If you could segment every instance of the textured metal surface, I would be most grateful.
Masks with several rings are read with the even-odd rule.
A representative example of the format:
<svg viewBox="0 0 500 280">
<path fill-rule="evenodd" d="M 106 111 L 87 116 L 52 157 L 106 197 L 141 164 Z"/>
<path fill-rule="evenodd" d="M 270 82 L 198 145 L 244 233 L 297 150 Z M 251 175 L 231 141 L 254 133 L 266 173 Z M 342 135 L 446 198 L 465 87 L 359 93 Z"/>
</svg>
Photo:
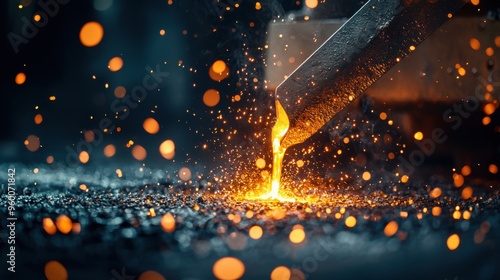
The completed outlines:
<svg viewBox="0 0 500 280">
<path fill-rule="evenodd" d="M 410 46 L 417 46 L 445 22 L 448 18 L 465 4 L 465 0 L 438 0 L 434 1 L 422 0 L 392 0 L 388 1 L 370 1 L 365 5 L 281 84 L 276 91 L 276 98 L 283 104 L 290 120 L 290 128 L 282 143 L 285 148 L 303 142 L 312 135 L 362 93 L 393 66 L 409 53 Z"/>
<path fill-rule="evenodd" d="M 300 65 L 340 28 L 345 22 L 345 20 L 333 19 L 328 20 L 289 21 L 272 23 L 268 25 L 266 40 L 269 40 L 269 47 L 266 53 L 266 61 L 267 63 L 265 75 L 266 84 L 268 90 L 273 91 Z"/>
</svg>

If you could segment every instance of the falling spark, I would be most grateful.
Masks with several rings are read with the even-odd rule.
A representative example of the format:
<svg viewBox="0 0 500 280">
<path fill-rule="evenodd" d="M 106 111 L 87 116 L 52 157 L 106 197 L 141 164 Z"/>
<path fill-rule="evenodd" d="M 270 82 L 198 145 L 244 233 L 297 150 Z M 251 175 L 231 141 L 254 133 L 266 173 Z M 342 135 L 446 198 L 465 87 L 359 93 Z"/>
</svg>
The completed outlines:
<svg viewBox="0 0 500 280">
<path fill-rule="evenodd" d="M 122 98 L 126 95 L 126 91 L 125 87 L 121 86 L 117 86 L 114 91 L 114 94 L 116 98 Z"/>
<path fill-rule="evenodd" d="M 40 140 L 37 136 L 33 135 L 29 135 L 25 141 L 24 142 L 25 145 L 28 150 L 32 152 L 36 152 L 40 147 Z"/>
<path fill-rule="evenodd" d="M 89 153 L 86 151 L 82 151 L 81 153 L 80 151 L 79 158 L 80 162 L 84 164 L 88 163 L 88 162 L 90 158 Z"/>
<path fill-rule="evenodd" d="M 470 199 L 471 198 L 473 193 L 473 189 L 472 188 L 468 186 L 469 187 L 465 187 L 462 191 L 461 195 L 464 200 Z"/>
<path fill-rule="evenodd" d="M 371 179 L 371 175 L 370 172 L 366 171 L 362 174 L 362 176 L 363 180 L 367 181 Z"/>
<path fill-rule="evenodd" d="M 298 244 L 304 241 L 306 236 L 304 229 L 301 227 L 297 227 L 295 226 L 293 230 L 290 232 L 289 237 L 290 242 L 295 243 L 293 244 Z"/>
<path fill-rule="evenodd" d="M 26 79 L 26 75 L 22 72 L 21 72 L 16 75 L 14 80 L 17 85 L 21 85 L 25 83 Z"/>
<path fill-rule="evenodd" d="M 40 114 L 36 114 L 38 115 L 35 115 L 34 119 L 34 123 L 38 125 L 42 123 L 43 121 L 43 116 Z"/>
<path fill-rule="evenodd" d="M 431 198 L 435 198 L 434 199 L 439 197 L 440 195 L 441 197 L 442 191 L 440 188 L 437 187 L 433 189 L 430 193 Z"/>
<path fill-rule="evenodd" d="M 396 234 L 398 230 L 398 223 L 395 221 L 391 221 L 385 226 L 384 230 L 384 234 L 388 237 L 390 237 Z"/>
<path fill-rule="evenodd" d="M 464 184 L 465 180 L 463 176 L 460 174 L 454 173 L 453 176 L 453 185 L 458 188 L 459 187 L 460 187 Z"/>
<path fill-rule="evenodd" d="M 472 171 L 470 166 L 466 165 L 462 167 L 461 172 L 463 176 L 468 176 L 470 175 Z"/>
<path fill-rule="evenodd" d="M 256 164 L 257 168 L 261 169 L 265 168 L 266 164 L 266 162 L 263 158 L 259 158 L 256 160 Z"/>
<path fill-rule="evenodd" d="M 252 239 L 256 240 L 261 238 L 263 234 L 263 231 L 261 227 L 257 225 L 253 226 L 249 229 L 249 235 Z"/>
<path fill-rule="evenodd" d="M 432 208 L 432 212 L 431 210 L 433 216 L 437 216 L 441 215 L 442 211 L 441 208 L 442 207 L 436 206 Z"/>
<path fill-rule="evenodd" d="M 409 176 L 407 175 L 403 175 L 401 178 L 401 182 L 403 183 L 407 183 L 409 180 Z"/>
<path fill-rule="evenodd" d="M 160 222 L 163 230 L 168 233 L 171 233 L 175 231 L 176 224 L 175 219 L 173 215 L 169 213 L 165 213 L 167 214 L 163 215 Z"/>
<path fill-rule="evenodd" d="M 63 280 L 68 279 L 68 273 L 66 269 L 60 262 L 56 261 L 50 261 L 45 264 L 44 270 L 45 274 L 45 275 L 48 280 Z"/>
<path fill-rule="evenodd" d="M 305 0 L 305 4 L 308 8 L 313 9 L 317 7 L 318 5 L 318 0 Z"/>
<path fill-rule="evenodd" d="M 93 21 L 92 22 L 88 22 L 82 26 L 82 27 L 79 34 L 80 41 L 84 46 L 89 47 L 93 47 L 97 45 L 101 42 L 102 39 L 104 34 L 104 30 L 101 24 L 97 22 Z"/>
<path fill-rule="evenodd" d="M 191 171 L 188 167 L 184 167 L 180 169 L 178 174 L 180 179 L 184 181 L 189 181 L 191 178 Z"/>
<path fill-rule="evenodd" d="M 219 92 L 213 89 L 209 89 L 204 93 L 203 98 L 203 102 L 206 106 L 210 107 L 214 107 L 215 106 L 219 103 L 220 99 L 220 95 Z"/>
<path fill-rule="evenodd" d="M 160 126 L 158 122 L 153 118 L 146 118 L 143 123 L 143 127 L 146 132 L 150 134 L 155 134 L 159 132 L 160 128 Z"/>
<path fill-rule="evenodd" d="M 88 187 L 84 184 L 81 184 L 79 187 L 80 190 L 87 192 L 88 191 Z"/>
<path fill-rule="evenodd" d="M 423 133 L 419 131 L 418 133 L 417 131 L 414 135 L 415 140 L 418 140 L 419 141 L 423 139 L 424 138 Z"/>
<path fill-rule="evenodd" d="M 355 217 L 351 216 L 347 217 L 345 221 L 345 225 L 350 228 L 354 227 L 356 225 L 357 221 Z"/>
<path fill-rule="evenodd" d="M 108 158 L 113 157 L 116 153 L 116 148 L 113 144 L 109 144 L 107 145 L 106 145 L 103 151 L 104 155 Z"/>
<path fill-rule="evenodd" d="M 498 172 L 498 167 L 494 164 L 490 164 L 488 168 L 489 172 L 493 174 L 497 174 Z"/>
<path fill-rule="evenodd" d="M 284 266 L 278 266 L 271 272 L 270 279 L 273 280 L 289 280 L 291 277 L 291 270 L 288 268 Z"/>
<path fill-rule="evenodd" d="M 55 234 L 57 230 L 56 226 L 52 220 L 53 219 L 47 218 L 43 218 L 42 224 L 44 229 L 47 234 L 51 235 Z"/>
<path fill-rule="evenodd" d="M 219 74 L 223 73 L 226 69 L 226 63 L 222 60 L 218 60 L 214 62 L 211 68 L 215 73 Z"/>
<path fill-rule="evenodd" d="M 123 66 L 123 60 L 122 58 L 117 56 L 118 57 L 113 57 L 113 58 L 109 60 L 108 65 L 108 69 L 112 72 L 116 72 L 120 70 Z"/>
<path fill-rule="evenodd" d="M 491 56 L 490 57 L 494 55 L 494 49 L 492 47 L 488 47 L 485 51 L 485 53 L 487 56 Z"/>
<path fill-rule="evenodd" d="M 475 38 L 471 38 L 469 42 L 470 43 L 470 47 L 474 50 L 478 51 L 481 47 L 481 45 L 480 41 Z"/>
<path fill-rule="evenodd" d="M 56 220 L 56 226 L 59 231 L 64 234 L 68 234 L 72 229 L 73 224 L 72 223 L 71 219 L 65 215 L 60 215 Z"/>
<path fill-rule="evenodd" d="M 147 153 L 145 148 L 140 145 L 134 145 L 134 147 L 132 149 L 132 155 L 135 159 L 139 161 L 143 161 L 147 156 Z"/>
<path fill-rule="evenodd" d="M 169 160 L 172 159 L 175 155 L 175 145 L 173 141 L 171 140 L 166 140 L 160 145 L 159 150 L 160 154 L 165 158 Z"/>
<path fill-rule="evenodd" d="M 456 234 L 452 234 L 452 235 L 448 237 L 446 244 L 447 244 L 448 249 L 452 251 L 457 249 L 459 247 L 460 241 L 460 237 Z"/>
</svg>

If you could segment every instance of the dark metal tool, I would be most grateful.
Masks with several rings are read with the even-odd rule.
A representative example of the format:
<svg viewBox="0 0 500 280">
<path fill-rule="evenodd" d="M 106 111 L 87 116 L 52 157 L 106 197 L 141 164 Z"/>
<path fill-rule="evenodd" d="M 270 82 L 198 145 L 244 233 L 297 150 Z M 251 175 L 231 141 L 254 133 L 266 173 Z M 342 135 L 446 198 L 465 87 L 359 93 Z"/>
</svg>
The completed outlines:
<svg viewBox="0 0 500 280">
<path fill-rule="evenodd" d="M 304 141 L 315 133 L 391 68 L 444 23 L 468 1 L 466 0 L 370 0 L 304 62 L 282 83 L 276 88 L 276 98 L 282 105 L 287 113 L 290 123 L 289 130 L 281 142 L 281 146 L 286 148 Z"/>
</svg>

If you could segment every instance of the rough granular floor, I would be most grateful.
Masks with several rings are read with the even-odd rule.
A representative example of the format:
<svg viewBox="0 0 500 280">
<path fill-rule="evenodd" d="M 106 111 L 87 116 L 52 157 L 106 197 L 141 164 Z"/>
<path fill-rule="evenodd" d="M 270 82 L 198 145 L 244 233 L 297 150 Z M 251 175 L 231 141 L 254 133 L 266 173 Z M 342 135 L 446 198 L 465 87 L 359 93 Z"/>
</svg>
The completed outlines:
<svg viewBox="0 0 500 280">
<path fill-rule="evenodd" d="M 431 198 L 428 187 L 405 188 L 397 192 L 339 190 L 322 196 L 317 202 L 297 203 L 240 200 L 229 193 L 214 190 L 218 186 L 214 183 L 210 192 L 203 187 L 207 182 L 182 183 L 174 180 L 162 181 L 159 174 L 152 172 L 145 176 L 116 180 L 107 179 L 99 173 L 83 175 L 64 170 L 37 177 L 27 171 L 18 173 L 16 216 L 16 274 L 3 270 L 1 279 L 44 279 L 47 272 L 46 265 L 53 260 L 60 263 L 71 279 L 158 279 L 144 276 L 147 271 L 155 271 L 167 279 L 214 279 L 213 266 L 216 261 L 227 256 L 235 257 L 244 264 L 245 270 L 242 279 L 269 279 L 272 271 L 279 266 L 287 266 L 291 272 L 290 279 L 356 279 L 360 278 L 437 279 L 497 279 L 500 275 L 500 227 L 500 193 L 497 187 L 472 186 L 473 195 L 465 200 L 460 190 L 450 185 L 440 185 L 441 195 Z M 7 235 L 6 219 L 1 219 L 2 248 L 6 248 Z M 3 206 L 8 204 L 7 186 L 3 185 L 0 201 Z M 6 207 L 1 207 L 2 218 L 8 215 Z M 3 250 L 2 255 L 5 264 L 6 256 Z"/>
</svg>

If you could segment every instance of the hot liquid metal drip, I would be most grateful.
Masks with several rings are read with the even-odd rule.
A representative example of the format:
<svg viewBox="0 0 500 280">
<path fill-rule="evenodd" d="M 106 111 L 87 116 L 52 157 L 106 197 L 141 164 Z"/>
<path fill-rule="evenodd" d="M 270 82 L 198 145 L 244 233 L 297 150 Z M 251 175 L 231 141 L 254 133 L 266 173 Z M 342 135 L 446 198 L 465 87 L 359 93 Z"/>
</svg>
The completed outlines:
<svg viewBox="0 0 500 280">
<path fill-rule="evenodd" d="M 289 120 L 287 115 L 284 109 L 279 101 L 276 101 L 276 122 L 272 130 L 272 138 L 273 160 L 273 166 L 271 182 L 271 191 L 260 198 L 265 199 L 275 199 L 283 201 L 295 201 L 294 199 L 283 197 L 279 195 L 279 191 L 283 158 L 287 148 L 281 147 L 281 141 L 283 137 L 287 132 L 289 127 Z"/>
<path fill-rule="evenodd" d="M 260 197 L 264 199 L 276 199 L 284 201 L 295 201 L 279 195 L 282 162 L 286 149 L 293 145 L 301 143 L 314 134 L 412 50 L 436 30 L 468 1 L 462 0 L 370 0 L 305 61 L 282 83 L 276 88 L 276 109 L 277 121 L 272 130 L 273 168 L 270 192 Z"/>
</svg>

